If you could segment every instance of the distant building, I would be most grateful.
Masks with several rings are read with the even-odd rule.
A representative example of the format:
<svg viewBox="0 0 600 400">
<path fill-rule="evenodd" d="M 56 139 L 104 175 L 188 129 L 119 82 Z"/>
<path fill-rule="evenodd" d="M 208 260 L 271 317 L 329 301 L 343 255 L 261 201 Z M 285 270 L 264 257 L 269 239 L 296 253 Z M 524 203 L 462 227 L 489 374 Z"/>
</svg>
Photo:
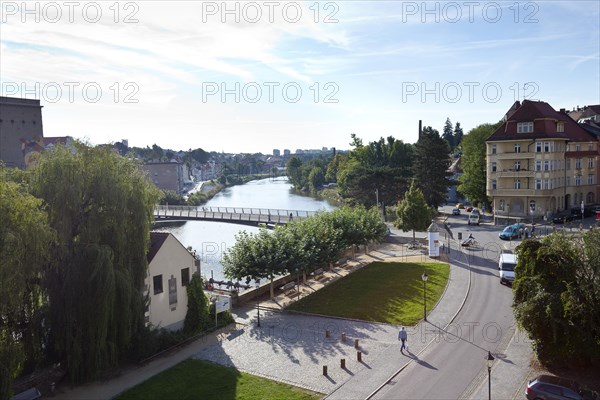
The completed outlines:
<svg viewBox="0 0 600 400">
<path fill-rule="evenodd" d="M 284 156 L 289 156 L 291 155 L 291 151 L 288 149 L 284 149 Z"/>
<path fill-rule="evenodd" d="M 145 314 L 145 326 L 161 327 L 173 331 L 183 328 L 188 303 L 187 286 L 191 280 L 193 274 L 200 274 L 200 261 L 193 256 L 172 234 L 160 232 L 150 232 L 151 244 L 147 255 L 148 265 L 148 272 L 146 277 L 144 294 L 148 296 L 150 302 Z"/>
<path fill-rule="evenodd" d="M 150 162 L 141 166 L 142 170 L 147 174 L 149 180 L 155 184 L 160 189 L 166 191 L 173 191 L 180 193 L 183 191 L 185 179 L 184 178 L 184 167 L 182 163 L 176 162 Z"/>
<path fill-rule="evenodd" d="M 273 149 L 273 156 L 279 157 L 281 154 L 279 149 Z"/>
<path fill-rule="evenodd" d="M 4 161 L 7 166 L 21 168 L 25 168 L 28 163 L 33 163 L 40 151 L 44 148 L 42 116 L 41 109 L 40 100 L 14 98 L 8 97 L 0 97 L 0 160 Z"/>
<path fill-rule="evenodd" d="M 600 170 L 598 164 L 599 147 L 598 137 L 585 129 L 568 115 L 564 109 L 556 111 L 547 102 L 524 100 L 522 104 L 517 100 L 506 115 L 503 124 L 486 140 L 487 156 L 487 194 L 493 201 L 495 218 L 504 221 L 511 217 L 525 219 L 544 216 L 548 217 L 553 213 L 571 209 L 578 209 L 583 201 L 585 205 L 597 203 L 600 193 L 598 177 Z"/>
</svg>

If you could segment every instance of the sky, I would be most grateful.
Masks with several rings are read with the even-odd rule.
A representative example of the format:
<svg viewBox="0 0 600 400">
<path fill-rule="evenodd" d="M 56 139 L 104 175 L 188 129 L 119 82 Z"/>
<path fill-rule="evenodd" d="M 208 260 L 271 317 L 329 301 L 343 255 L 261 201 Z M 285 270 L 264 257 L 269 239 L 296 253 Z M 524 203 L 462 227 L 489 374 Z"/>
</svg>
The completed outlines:
<svg viewBox="0 0 600 400">
<path fill-rule="evenodd" d="M 419 120 L 441 131 L 447 118 L 461 125 L 465 133 L 479 124 L 498 122 L 516 100 L 530 99 L 546 101 L 556 109 L 600 103 L 600 1 L 578 1 L 286 1 L 269 0 L 249 2 L 229 1 L 76 1 L 72 2 L 2 1 L 0 19 L 0 95 L 42 100 L 44 136 L 71 136 L 96 144 L 128 140 L 130 146 L 159 146 L 176 150 L 195 149 L 234 153 L 271 153 L 273 149 L 350 149 L 351 132 L 367 143 L 389 135 L 412 144 L 417 140 Z"/>
</svg>

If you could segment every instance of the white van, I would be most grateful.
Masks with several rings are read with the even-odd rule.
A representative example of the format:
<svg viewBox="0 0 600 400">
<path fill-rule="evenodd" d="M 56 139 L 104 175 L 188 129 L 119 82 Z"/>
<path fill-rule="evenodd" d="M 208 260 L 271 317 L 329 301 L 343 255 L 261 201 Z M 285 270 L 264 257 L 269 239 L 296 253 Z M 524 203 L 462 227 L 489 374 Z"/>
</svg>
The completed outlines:
<svg viewBox="0 0 600 400">
<path fill-rule="evenodd" d="M 513 254 L 507 254 L 505 253 L 500 255 L 499 264 L 499 271 L 500 283 L 512 284 L 515 278 L 515 274 L 514 270 L 516 266 L 517 262 L 517 255 Z"/>
<path fill-rule="evenodd" d="M 479 213 L 471 212 L 471 213 L 468 218 L 468 225 L 479 225 L 481 217 Z"/>
</svg>

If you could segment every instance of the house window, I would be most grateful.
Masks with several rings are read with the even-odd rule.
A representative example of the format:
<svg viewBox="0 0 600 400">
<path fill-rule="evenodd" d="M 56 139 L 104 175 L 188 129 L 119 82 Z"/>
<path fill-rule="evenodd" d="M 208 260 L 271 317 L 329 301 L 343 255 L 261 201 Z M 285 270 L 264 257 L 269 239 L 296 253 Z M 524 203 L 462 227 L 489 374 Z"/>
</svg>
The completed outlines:
<svg viewBox="0 0 600 400">
<path fill-rule="evenodd" d="M 593 174 L 589 174 L 588 177 L 588 184 L 592 185 L 593 184 L 595 183 L 594 175 Z"/>
<path fill-rule="evenodd" d="M 542 144 L 541 142 L 537 142 L 536 145 L 536 152 L 542 152 Z"/>
<path fill-rule="evenodd" d="M 497 188 L 497 181 L 498 180 L 494 179 L 492 181 L 492 190 L 496 190 Z"/>
<path fill-rule="evenodd" d="M 517 142 L 514 146 L 514 152 L 516 153 L 520 153 L 521 151 L 521 145 L 518 143 Z"/>
<path fill-rule="evenodd" d="M 505 202 L 504 200 L 500 200 L 499 205 L 499 209 L 500 211 L 504 211 L 505 207 Z"/>
<path fill-rule="evenodd" d="M 588 167 L 589 169 L 593 169 L 594 167 L 594 159 L 592 158 L 588 158 Z"/>
<path fill-rule="evenodd" d="M 582 161 L 581 157 L 576 159 L 576 164 L 575 168 L 577 169 L 581 169 Z"/>
<path fill-rule="evenodd" d="M 496 154 L 497 150 L 497 146 L 496 144 L 492 144 L 491 146 L 492 154 Z"/>
<path fill-rule="evenodd" d="M 171 275 L 171 277 L 168 281 L 169 291 L 169 305 L 171 309 L 171 311 L 175 310 L 177 305 L 177 291 L 176 278 Z"/>
<path fill-rule="evenodd" d="M 543 182 L 543 189 L 546 190 L 550 189 L 550 183 L 549 179 L 544 179 Z"/>
<path fill-rule="evenodd" d="M 544 171 L 549 171 L 550 169 L 550 162 L 547 160 L 545 160 L 544 163 Z"/>
<path fill-rule="evenodd" d="M 567 176 L 566 179 L 566 186 L 570 186 L 571 185 L 571 181 L 570 176 Z"/>
<path fill-rule="evenodd" d="M 521 123 L 517 123 L 517 132 L 520 133 L 529 133 L 533 132 L 533 122 L 519 122 Z"/>
<path fill-rule="evenodd" d="M 492 162 L 491 165 L 492 172 L 496 172 L 497 170 L 497 164 L 496 162 Z"/>
<path fill-rule="evenodd" d="M 162 275 L 157 275 L 153 277 L 153 281 L 154 293 L 155 295 L 163 292 L 163 282 Z"/>
<path fill-rule="evenodd" d="M 514 166 L 515 171 L 519 171 L 521 166 L 521 165 L 520 161 L 515 161 Z"/>
<path fill-rule="evenodd" d="M 189 267 L 187 268 L 181 269 L 181 283 L 184 287 L 188 285 L 190 280 L 190 269 Z"/>
<path fill-rule="evenodd" d="M 537 190 L 541 190 L 542 188 L 542 180 L 540 179 L 536 179 L 535 182 L 535 189 Z"/>
<path fill-rule="evenodd" d="M 566 170 L 570 170 L 571 168 L 571 164 L 570 159 L 567 158 L 566 161 Z"/>
<path fill-rule="evenodd" d="M 535 170 L 537 171 L 541 171 L 542 169 L 542 164 L 541 160 L 536 160 L 535 163 Z"/>
<path fill-rule="evenodd" d="M 557 123 L 557 132 L 564 132 L 564 121 L 563 123 L 562 121 Z"/>
<path fill-rule="evenodd" d="M 519 179 L 516 179 L 514 182 L 514 188 L 516 189 L 520 189 L 521 187 L 521 183 Z"/>
<path fill-rule="evenodd" d="M 576 175 L 575 178 L 575 186 L 580 186 L 581 184 L 581 177 L 580 175 Z"/>
<path fill-rule="evenodd" d="M 589 151 L 593 151 L 593 144 L 591 143 L 588 144 L 588 149 Z"/>
<path fill-rule="evenodd" d="M 579 151 L 581 150 L 581 146 L 580 144 L 576 144 L 575 147 L 575 151 Z"/>
<path fill-rule="evenodd" d="M 550 143 L 548 142 L 544 142 L 544 152 L 550 152 Z"/>
</svg>

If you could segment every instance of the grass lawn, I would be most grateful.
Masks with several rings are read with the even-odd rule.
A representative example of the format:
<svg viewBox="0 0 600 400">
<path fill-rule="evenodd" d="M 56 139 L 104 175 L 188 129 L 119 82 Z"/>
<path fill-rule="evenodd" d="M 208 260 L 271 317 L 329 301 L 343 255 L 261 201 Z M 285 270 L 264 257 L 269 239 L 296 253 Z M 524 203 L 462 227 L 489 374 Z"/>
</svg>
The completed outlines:
<svg viewBox="0 0 600 400">
<path fill-rule="evenodd" d="M 203 399 L 232 399 L 244 400 L 265 399 L 298 400 L 319 399 L 321 395 L 298 388 L 241 372 L 234 369 L 199 360 L 189 359 L 127 391 L 117 398 L 117 400 L 153 400 L 176 399 L 180 400 Z"/>
<path fill-rule="evenodd" d="M 445 289 L 449 275 L 449 265 L 444 263 L 395 263 L 374 262 L 323 288 L 303 299 L 290 305 L 287 309 L 299 311 L 401 325 L 414 325 L 423 318 L 423 282 L 421 278 L 422 273 L 426 272 L 428 276 L 427 287 L 427 312 L 435 305 Z"/>
</svg>

